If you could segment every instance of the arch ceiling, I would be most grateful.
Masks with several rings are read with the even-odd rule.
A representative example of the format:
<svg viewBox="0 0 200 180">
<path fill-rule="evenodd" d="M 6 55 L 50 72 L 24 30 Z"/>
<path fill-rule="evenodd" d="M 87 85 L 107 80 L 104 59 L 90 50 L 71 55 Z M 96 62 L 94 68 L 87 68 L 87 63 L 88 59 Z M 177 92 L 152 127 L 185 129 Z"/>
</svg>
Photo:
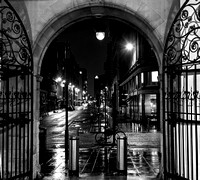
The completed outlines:
<svg viewBox="0 0 200 180">
<path fill-rule="evenodd" d="M 90 6 L 78 9 L 72 10 L 71 12 L 67 13 L 67 12 L 61 16 L 58 15 L 54 17 L 42 31 L 38 36 L 33 46 L 34 61 L 35 73 L 40 74 L 40 70 L 42 62 L 43 57 L 49 45 L 59 34 L 72 25 L 78 22 L 93 18 L 101 18 L 101 17 L 105 18 L 109 18 L 115 20 L 117 20 L 130 25 L 140 31 L 140 32 L 147 40 L 153 48 L 158 60 L 158 64 L 160 68 L 161 67 L 161 63 L 163 48 L 162 44 L 158 37 L 153 30 L 153 28 L 143 19 L 136 14 L 126 11 L 119 7 L 106 7 L 105 4 L 102 8 L 102 6 L 96 6 L 91 8 Z"/>
</svg>

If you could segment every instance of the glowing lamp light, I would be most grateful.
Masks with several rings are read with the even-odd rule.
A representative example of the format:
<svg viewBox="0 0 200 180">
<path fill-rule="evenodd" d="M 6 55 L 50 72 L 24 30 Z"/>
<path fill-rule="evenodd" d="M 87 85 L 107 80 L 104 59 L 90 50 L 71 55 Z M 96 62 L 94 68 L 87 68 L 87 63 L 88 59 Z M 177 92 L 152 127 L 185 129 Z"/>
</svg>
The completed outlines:
<svg viewBox="0 0 200 180">
<path fill-rule="evenodd" d="M 66 80 L 63 80 L 61 83 L 61 87 L 65 87 Z"/>
<path fill-rule="evenodd" d="M 102 40 L 105 38 L 105 32 L 96 32 L 96 38 L 101 41 Z"/>
<path fill-rule="evenodd" d="M 61 82 L 62 80 L 62 78 L 61 77 L 57 77 L 55 81 L 57 82 Z"/>
<path fill-rule="evenodd" d="M 127 49 L 125 50 L 131 51 L 133 48 L 134 47 L 132 43 L 127 43 L 125 47 Z"/>
<path fill-rule="evenodd" d="M 81 90 L 79 88 L 75 88 L 75 92 L 77 93 Z"/>
</svg>

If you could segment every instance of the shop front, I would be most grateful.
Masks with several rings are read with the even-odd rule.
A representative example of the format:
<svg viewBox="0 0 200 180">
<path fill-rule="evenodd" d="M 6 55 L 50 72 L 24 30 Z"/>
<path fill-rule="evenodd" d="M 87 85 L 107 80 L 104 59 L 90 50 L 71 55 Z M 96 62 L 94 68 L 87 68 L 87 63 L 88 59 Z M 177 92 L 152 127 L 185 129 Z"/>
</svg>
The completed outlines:
<svg viewBox="0 0 200 180">
<path fill-rule="evenodd" d="M 159 116 L 160 112 L 159 106 L 160 108 L 159 97 L 159 89 L 158 78 L 154 79 L 155 77 L 151 76 L 155 73 L 152 72 L 157 72 L 155 75 L 158 76 L 158 71 L 146 71 L 148 72 L 143 72 L 138 74 L 125 84 L 122 85 L 121 88 L 127 95 L 126 102 L 126 104 L 120 107 L 121 111 L 120 112 L 123 116 L 131 120 L 131 122 L 138 124 L 140 124 L 141 128 L 141 131 L 146 132 L 152 132 L 159 131 L 160 129 L 160 120 Z M 141 78 L 146 78 L 142 80 Z M 150 75 L 151 77 L 148 76 Z"/>
</svg>

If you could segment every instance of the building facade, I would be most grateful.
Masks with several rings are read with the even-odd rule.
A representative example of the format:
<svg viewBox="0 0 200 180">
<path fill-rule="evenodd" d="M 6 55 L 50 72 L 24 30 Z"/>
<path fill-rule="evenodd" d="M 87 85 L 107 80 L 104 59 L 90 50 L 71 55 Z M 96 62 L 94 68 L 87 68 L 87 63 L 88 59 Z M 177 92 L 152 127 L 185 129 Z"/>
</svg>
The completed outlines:
<svg viewBox="0 0 200 180">
<path fill-rule="evenodd" d="M 159 88 L 158 75 L 159 69 L 156 57 L 152 47 L 150 45 L 140 33 L 136 31 L 135 32 L 131 31 L 129 41 L 132 43 L 133 47 L 130 52 L 123 52 L 128 50 L 124 49 L 122 53 L 120 50 L 121 46 L 118 46 L 111 51 L 112 56 L 106 60 L 111 62 L 106 62 L 111 65 L 110 69 L 114 69 L 110 74 L 108 71 L 107 77 L 114 77 L 109 84 L 112 85 L 110 89 L 114 89 L 114 85 L 116 84 L 118 88 L 117 90 L 118 98 L 118 113 L 128 118 L 133 122 L 145 124 L 149 124 L 147 131 L 153 128 L 160 129 L 160 109 L 158 109 L 160 106 L 159 98 L 160 96 Z"/>
<path fill-rule="evenodd" d="M 42 101 L 40 101 L 40 112 L 41 116 L 42 116 L 51 111 L 56 111 L 56 110 L 65 108 L 66 90 L 66 86 L 68 86 L 68 102 L 69 108 L 73 109 L 76 103 L 81 96 L 83 90 L 82 79 L 84 74 L 80 74 L 81 69 L 77 63 L 75 58 L 70 48 L 70 45 L 66 43 L 57 41 L 55 40 L 48 49 L 43 61 L 43 66 L 42 64 L 41 71 L 42 81 L 40 84 L 40 90 L 41 88 L 40 96 Z"/>
</svg>

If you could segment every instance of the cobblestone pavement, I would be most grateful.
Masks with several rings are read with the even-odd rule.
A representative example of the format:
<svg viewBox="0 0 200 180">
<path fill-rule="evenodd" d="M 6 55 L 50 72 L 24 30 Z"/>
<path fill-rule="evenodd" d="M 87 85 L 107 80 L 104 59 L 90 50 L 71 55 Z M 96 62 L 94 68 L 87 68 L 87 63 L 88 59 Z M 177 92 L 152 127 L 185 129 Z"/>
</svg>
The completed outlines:
<svg viewBox="0 0 200 180">
<path fill-rule="evenodd" d="M 155 179 L 159 176 L 160 166 L 160 134 L 154 129 L 153 131 L 146 133 L 138 131 L 140 125 L 132 123 L 120 123 L 119 125 L 120 129 L 126 132 L 127 138 L 127 175 L 121 174 L 116 170 L 117 164 L 116 160 L 117 158 L 117 146 L 101 146 L 95 142 L 95 131 L 93 130 L 96 124 L 92 124 L 87 110 L 79 110 L 68 112 L 69 122 L 69 136 L 78 136 L 78 155 L 79 159 L 78 176 L 69 176 L 69 162 L 66 163 L 65 158 L 64 130 L 65 126 L 65 112 L 61 111 L 50 115 L 41 121 L 41 126 L 47 129 L 45 149 L 41 149 L 40 157 L 41 165 L 41 172 L 44 180 L 54 180 L 77 179 L 120 179 L 124 180 L 135 179 L 141 180 L 150 179 Z"/>
</svg>

